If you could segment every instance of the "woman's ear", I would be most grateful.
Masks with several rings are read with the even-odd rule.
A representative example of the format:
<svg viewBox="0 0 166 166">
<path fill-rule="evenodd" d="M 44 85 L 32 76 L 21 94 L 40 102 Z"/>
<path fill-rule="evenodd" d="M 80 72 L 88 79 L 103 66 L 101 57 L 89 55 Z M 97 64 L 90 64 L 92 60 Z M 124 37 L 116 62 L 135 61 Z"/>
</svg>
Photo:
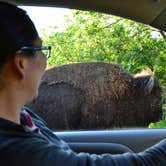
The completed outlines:
<svg viewBox="0 0 166 166">
<path fill-rule="evenodd" d="M 24 56 L 23 56 L 21 51 L 17 51 L 14 56 L 13 59 L 13 68 L 15 73 L 19 80 L 20 79 L 24 79 L 25 75 L 25 71 L 27 67 L 27 58 Z"/>
</svg>

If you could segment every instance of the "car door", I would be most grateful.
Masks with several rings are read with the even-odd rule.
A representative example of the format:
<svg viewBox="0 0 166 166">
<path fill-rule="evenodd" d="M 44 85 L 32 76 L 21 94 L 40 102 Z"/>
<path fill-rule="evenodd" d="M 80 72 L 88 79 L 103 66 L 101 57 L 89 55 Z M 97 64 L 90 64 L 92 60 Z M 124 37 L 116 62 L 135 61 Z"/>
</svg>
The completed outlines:
<svg viewBox="0 0 166 166">
<path fill-rule="evenodd" d="M 153 145 L 161 140 L 166 138 L 166 129 L 130 129 L 126 130 L 112 130 L 104 131 L 106 130 L 100 131 L 85 131 L 55 132 L 61 139 L 65 140 L 74 151 L 79 152 L 86 152 L 94 154 L 99 154 L 106 153 L 117 154 L 127 152 L 140 152 Z"/>
</svg>

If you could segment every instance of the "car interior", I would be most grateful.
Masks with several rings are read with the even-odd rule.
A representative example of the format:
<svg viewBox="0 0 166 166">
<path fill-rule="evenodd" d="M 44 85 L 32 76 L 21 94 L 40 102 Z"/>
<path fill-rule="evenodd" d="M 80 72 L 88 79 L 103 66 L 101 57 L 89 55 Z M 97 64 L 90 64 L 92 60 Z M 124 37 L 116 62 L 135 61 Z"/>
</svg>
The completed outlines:
<svg viewBox="0 0 166 166">
<path fill-rule="evenodd" d="M 128 152 L 140 152 L 153 145 L 166 137 L 166 129 L 163 128 L 161 129 L 135 128 L 133 129 L 117 129 L 113 130 L 85 131 L 59 131 L 54 133 L 68 143 L 73 150 L 77 152 L 87 152 L 93 154 L 100 154 L 105 153 L 118 154 Z M 92 0 L 39 0 L 6 0 L 17 5 L 31 6 L 54 7 L 60 7 L 74 9 L 78 9 L 88 11 L 95 11 L 114 15 L 126 18 L 149 25 L 156 28 L 160 31 L 165 32 L 166 30 L 166 0 L 142 0 L 138 1 L 134 0 L 100 0 L 96 1 Z"/>
</svg>

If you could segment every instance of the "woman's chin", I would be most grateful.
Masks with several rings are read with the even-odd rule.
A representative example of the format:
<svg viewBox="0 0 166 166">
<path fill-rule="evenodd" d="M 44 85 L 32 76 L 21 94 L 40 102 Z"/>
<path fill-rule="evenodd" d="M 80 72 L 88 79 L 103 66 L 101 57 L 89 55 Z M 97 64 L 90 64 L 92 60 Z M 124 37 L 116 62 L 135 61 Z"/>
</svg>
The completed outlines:
<svg viewBox="0 0 166 166">
<path fill-rule="evenodd" d="M 29 96 L 26 103 L 27 104 L 31 102 L 37 98 L 38 96 L 38 91 L 32 95 L 29 95 Z M 31 97 L 30 98 L 30 96 L 31 96 Z"/>
</svg>

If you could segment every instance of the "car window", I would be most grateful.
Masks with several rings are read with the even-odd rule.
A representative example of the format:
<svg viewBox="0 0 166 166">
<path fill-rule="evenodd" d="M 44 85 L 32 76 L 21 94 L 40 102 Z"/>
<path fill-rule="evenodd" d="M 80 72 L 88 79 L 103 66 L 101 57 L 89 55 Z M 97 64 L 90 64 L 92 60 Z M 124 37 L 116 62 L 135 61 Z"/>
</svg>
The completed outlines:
<svg viewBox="0 0 166 166">
<path fill-rule="evenodd" d="M 59 8 L 21 7 L 26 10 L 36 25 L 40 35 L 43 41 L 43 45 L 49 45 L 52 47 L 51 56 L 48 60 L 47 65 L 47 69 L 43 77 L 41 85 L 39 89 L 39 97 L 28 105 L 35 112 L 41 116 L 48 124 L 50 128 L 57 130 L 85 130 L 133 128 L 164 128 L 166 125 L 166 92 L 165 94 L 166 84 L 165 82 L 166 78 L 166 34 L 163 32 L 146 25 L 129 20 L 123 18 L 101 13 Z"/>
</svg>

